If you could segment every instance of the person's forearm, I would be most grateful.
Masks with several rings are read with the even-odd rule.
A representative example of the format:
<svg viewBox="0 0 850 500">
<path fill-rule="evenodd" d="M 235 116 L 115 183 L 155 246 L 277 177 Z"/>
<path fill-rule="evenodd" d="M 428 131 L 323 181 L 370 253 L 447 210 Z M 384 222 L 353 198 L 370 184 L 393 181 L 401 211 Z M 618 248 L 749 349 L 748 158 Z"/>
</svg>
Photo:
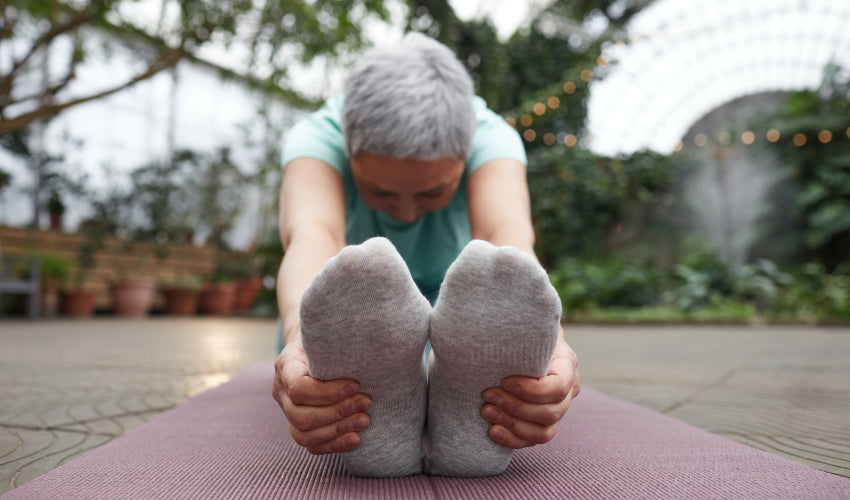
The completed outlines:
<svg viewBox="0 0 850 500">
<path fill-rule="evenodd" d="M 524 252 L 534 255 L 534 233 L 530 226 L 528 228 L 523 224 L 515 224 L 517 225 L 505 226 L 497 229 L 488 234 L 479 235 L 477 239 L 483 239 L 497 246 L 513 246 Z"/>
<path fill-rule="evenodd" d="M 279 270 L 277 285 L 278 304 L 283 325 L 283 336 L 285 344 L 297 340 L 293 335 L 299 331 L 299 308 L 302 295 L 314 277 L 331 257 L 335 256 L 344 247 L 345 241 L 339 241 L 328 231 L 311 229 L 300 231 L 296 230 L 289 236 L 285 255 Z"/>
</svg>

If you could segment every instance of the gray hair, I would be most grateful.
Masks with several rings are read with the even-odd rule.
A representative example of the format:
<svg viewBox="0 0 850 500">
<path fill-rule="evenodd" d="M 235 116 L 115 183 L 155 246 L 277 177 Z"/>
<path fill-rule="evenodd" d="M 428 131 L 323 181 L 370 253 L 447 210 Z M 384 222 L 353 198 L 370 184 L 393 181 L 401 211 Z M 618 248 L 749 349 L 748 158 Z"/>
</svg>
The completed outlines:
<svg viewBox="0 0 850 500">
<path fill-rule="evenodd" d="M 433 160 L 445 158 L 466 159 L 469 153 L 476 124 L 473 106 L 474 88 L 468 72 L 447 46 L 418 33 L 408 33 L 399 45 L 372 49 L 357 63 L 349 75 L 345 87 L 343 110 L 343 125 L 349 157 L 364 152 L 398 158 L 425 160 Z"/>
</svg>

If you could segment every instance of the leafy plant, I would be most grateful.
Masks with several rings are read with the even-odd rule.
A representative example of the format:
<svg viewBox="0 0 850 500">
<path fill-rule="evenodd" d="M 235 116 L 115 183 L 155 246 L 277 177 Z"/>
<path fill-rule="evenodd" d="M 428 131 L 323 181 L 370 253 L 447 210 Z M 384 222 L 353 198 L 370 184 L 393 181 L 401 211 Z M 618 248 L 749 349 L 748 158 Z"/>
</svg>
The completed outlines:
<svg viewBox="0 0 850 500">
<path fill-rule="evenodd" d="M 561 298 L 564 309 L 568 314 L 573 311 L 602 307 L 636 308 L 654 304 L 659 300 L 661 291 L 661 277 L 655 269 L 648 265 L 629 264 L 619 259 L 612 259 L 602 262 L 590 262 L 573 259 L 564 259 L 556 270 L 550 273 L 550 278 Z"/>
</svg>

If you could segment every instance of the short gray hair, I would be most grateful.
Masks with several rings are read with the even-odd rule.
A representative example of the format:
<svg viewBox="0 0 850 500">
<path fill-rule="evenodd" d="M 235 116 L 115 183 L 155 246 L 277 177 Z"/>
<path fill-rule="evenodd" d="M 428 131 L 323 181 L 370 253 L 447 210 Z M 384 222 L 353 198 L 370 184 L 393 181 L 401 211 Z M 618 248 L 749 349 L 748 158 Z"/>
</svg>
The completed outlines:
<svg viewBox="0 0 850 500">
<path fill-rule="evenodd" d="M 349 157 L 364 152 L 398 158 L 425 160 L 448 158 L 465 160 L 469 153 L 476 124 L 473 106 L 474 87 L 468 72 L 447 46 L 416 32 L 407 34 L 399 45 L 372 49 L 357 63 L 349 75 L 345 87 L 343 110 L 343 125 Z"/>
</svg>

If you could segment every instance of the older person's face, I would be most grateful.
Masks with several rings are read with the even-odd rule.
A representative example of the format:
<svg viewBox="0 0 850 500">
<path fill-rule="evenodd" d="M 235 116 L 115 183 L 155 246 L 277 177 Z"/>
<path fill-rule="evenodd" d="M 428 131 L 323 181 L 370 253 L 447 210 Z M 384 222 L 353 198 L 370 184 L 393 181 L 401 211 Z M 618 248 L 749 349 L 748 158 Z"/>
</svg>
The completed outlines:
<svg viewBox="0 0 850 500">
<path fill-rule="evenodd" d="M 464 161 L 454 159 L 441 159 L 432 161 L 401 159 L 361 152 L 351 159 L 351 169 L 356 186 L 366 204 L 373 209 L 384 212 L 397 221 L 407 223 L 415 221 L 428 212 L 443 209 L 450 203 L 460 183 L 464 168 Z"/>
</svg>

